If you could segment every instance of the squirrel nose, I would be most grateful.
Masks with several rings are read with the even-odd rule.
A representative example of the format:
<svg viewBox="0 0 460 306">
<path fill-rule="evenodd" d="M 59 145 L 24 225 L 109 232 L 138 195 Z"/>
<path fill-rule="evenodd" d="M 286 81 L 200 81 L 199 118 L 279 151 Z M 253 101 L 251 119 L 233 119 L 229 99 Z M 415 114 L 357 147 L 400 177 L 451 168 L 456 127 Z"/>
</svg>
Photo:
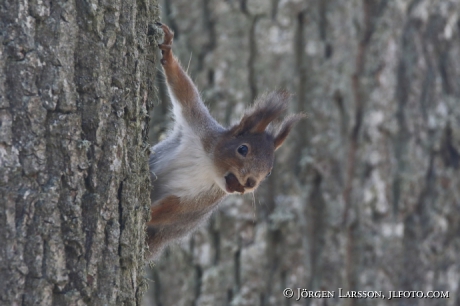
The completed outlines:
<svg viewBox="0 0 460 306">
<path fill-rule="evenodd" d="M 250 177 L 249 177 L 246 182 L 245 187 L 250 188 L 252 188 L 256 186 L 256 180 Z"/>
</svg>

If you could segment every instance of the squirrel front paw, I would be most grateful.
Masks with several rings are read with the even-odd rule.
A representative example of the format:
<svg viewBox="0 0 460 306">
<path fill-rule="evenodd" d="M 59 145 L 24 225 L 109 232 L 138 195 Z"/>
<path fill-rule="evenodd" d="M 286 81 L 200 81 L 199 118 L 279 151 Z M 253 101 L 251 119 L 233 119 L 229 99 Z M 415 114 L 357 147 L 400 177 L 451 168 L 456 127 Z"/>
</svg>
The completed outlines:
<svg viewBox="0 0 460 306">
<path fill-rule="evenodd" d="M 167 26 L 165 24 L 157 23 L 157 25 L 161 27 L 163 30 L 164 34 L 164 38 L 163 43 L 162 43 L 158 45 L 162 53 L 162 57 L 161 61 L 162 65 L 164 65 L 169 61 L 171 61 L 172 57 L 172 45 L 174 36 L 174 32 Z"/>
</svg>

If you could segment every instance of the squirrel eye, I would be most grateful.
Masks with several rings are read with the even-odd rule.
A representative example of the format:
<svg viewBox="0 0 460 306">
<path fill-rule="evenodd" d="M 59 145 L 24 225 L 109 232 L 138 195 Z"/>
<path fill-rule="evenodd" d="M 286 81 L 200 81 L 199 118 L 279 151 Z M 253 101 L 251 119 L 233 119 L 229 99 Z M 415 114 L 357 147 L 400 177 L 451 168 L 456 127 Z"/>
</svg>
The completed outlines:
<svg viewBox="0 0 460 306">
<path fill-rule="evenodd" d="M 271 171 L 265 176 L 268 177 L 271 175 Z"/>
<path fill-rule="evenodd" d="M 246 145 L 242 145 L 240 146 L 239 146 L 237 150 L 239 154 L 245 157 L 247 154 L 249 150 L 247 146 Z"/>
</svg>

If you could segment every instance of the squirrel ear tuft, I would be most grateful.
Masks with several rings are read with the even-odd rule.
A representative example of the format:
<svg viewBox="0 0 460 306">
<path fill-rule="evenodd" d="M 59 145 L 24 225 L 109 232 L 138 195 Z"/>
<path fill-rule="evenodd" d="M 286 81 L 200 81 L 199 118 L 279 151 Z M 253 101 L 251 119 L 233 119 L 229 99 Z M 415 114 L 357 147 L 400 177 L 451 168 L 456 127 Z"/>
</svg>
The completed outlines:
<svg viewBox="0 0 460 306">
<path fill-rule="evenodd" d="M 274 142 L 275 150 L 277 150 L 283 143 L 287 137 L 295 123 L 296 123 L 301 119 L 305 117 L 306 117 L 306 115 L 302 113 L 298 114 L 294 114 L 289 116 L 284 119 L 280 126 L 274 138 Z"/>
<path fill-rule="evenodd" d="M 288 101 L 290 94 L 285 91 L 276 91 L 264 95 L 258 98 L 253 107 L 244 115 L 239 124 L 232 128 L 233 135 L 240 135 L 250 133 L 262 133 L 271 122 L 279 116 L 286 110 Z"/>
</svg>

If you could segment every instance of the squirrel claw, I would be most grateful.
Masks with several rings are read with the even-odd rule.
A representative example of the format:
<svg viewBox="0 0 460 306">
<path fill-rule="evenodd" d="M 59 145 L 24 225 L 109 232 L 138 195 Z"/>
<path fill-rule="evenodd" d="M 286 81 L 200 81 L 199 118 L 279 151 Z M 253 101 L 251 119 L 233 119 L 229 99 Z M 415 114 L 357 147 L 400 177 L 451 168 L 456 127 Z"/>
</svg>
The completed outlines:
<svg viewBox="0 0 460 306">
<path fill-rule="evenodd" d="M 174 32 L 170 30 L 170 28 L 164 24 L 158 23 L 158 24 L 163 30 L 164 34 L 164 38 L 163 43 L 159 44 L 158 46 L 161 51 L 162 51 L 162 55 L 163 55 L 160 61 L 164 66 L 167 62 L 167 59 L 171 59 L 172 55 L 172 45 L 174 36 Z"/>
<path fill-rule="evenodd" d="M 164 39 L 163 44 L 172 45 L 173 40 L 174 36 L 174 32 L 167 26 L 163 24 L 161 26 L 162 30 L 163 28 L 164 34 Z"/>
</svg>

